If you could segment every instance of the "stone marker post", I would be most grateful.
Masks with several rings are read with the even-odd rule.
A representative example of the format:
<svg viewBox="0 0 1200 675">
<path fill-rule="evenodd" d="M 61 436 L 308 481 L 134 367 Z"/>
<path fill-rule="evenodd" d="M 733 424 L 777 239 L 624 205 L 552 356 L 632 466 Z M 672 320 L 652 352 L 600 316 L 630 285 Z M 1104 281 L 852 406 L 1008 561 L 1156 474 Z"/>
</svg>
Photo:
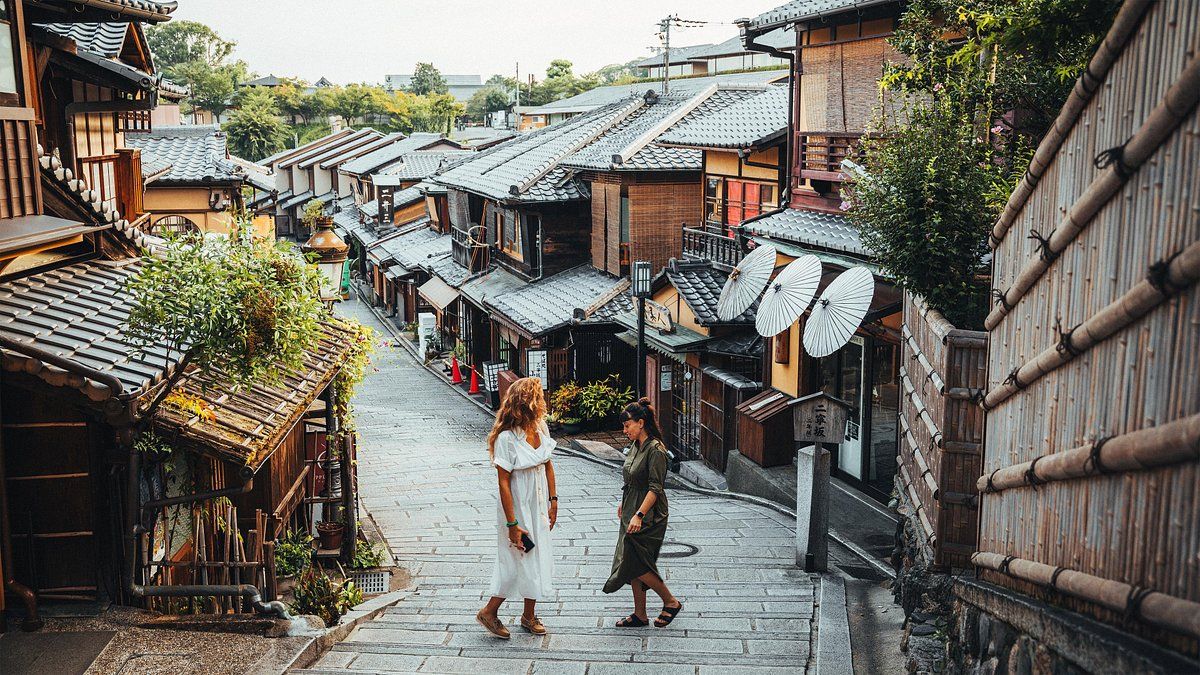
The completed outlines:
<svg viewBox="0 0 1200 675">
<path fill-rule="evenodd" d="M 797 445 L 796 563 L 807 571 L 825 572 L 828 566 L 828 514 L 831 453 L 819 445 L 798 446 L 804 442 L 841 443 L 844 439 L 846 417 L 849 406 L 844 402 L 822 393 L 818 393 L 796 399 L 794 403 L 794 435 Z"/>
</svg>

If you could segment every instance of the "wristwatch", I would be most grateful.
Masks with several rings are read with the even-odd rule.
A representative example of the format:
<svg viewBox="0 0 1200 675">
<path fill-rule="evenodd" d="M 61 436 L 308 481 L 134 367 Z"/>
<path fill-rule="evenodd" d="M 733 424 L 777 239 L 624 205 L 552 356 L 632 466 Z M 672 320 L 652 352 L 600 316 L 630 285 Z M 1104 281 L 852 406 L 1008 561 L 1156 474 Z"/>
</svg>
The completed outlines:
<svg viewBox="0 0 1200 675">
<path fill-rule="evenodd" d="M 642 511 L 638 511 L 636 514 L 636 516 L 640 518 L 644 518 L 646 516 L 645 515 Z"/>
<path fill-rule="evenodd" d="M 556 496 L 552 496 L 548 498 L 550 502 L 556 502 L 558 501 L 558 497 Z"/>
</svg>

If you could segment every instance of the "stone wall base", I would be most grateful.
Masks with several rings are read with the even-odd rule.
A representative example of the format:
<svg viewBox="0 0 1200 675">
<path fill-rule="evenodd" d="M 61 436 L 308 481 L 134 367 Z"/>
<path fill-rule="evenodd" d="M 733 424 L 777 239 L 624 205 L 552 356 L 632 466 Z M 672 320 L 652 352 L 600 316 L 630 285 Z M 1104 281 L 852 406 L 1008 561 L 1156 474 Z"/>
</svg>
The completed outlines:
<svg viewBox="0 0 1200 675">
<path fill-rule="evenodd" d="M 1040 673 L 1069 675 L 1088 673 L 1200 673 L 1200 663 L 1072 612 L 1067 611 L 989 583 L 963 577 L 953 579 L 953 623 L 946 646 L 947 672 L 967 675 L 1018 674 Z"/>
</svg>

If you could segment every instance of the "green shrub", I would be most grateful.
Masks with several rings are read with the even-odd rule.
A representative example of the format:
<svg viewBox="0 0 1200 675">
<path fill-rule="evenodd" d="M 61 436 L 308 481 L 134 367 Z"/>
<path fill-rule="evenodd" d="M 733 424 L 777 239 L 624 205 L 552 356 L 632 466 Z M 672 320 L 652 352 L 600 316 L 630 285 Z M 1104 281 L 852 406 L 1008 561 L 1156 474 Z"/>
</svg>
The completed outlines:
<svg viewBox="0 0 1200 675">
<path fill-rule="evenodd" d="M 349 609 L 363 601 L 361 589 L 348 580 L 340 583 L 336 581 L 320 568 L 309 568 L 302 575 L 293 592 L 293 602 L 291 606 L 296 613 L 304 615 L 312 615 L 320 617 L 328 628 L 337 624 L 339 620 Z"/>
<path fill-rule="evenodd" d="M 619 412 L 623 407 L 635 398 L 632 389 L 628 387 L 621 389 L 619 376 L 612 375 L 604 379 L 589 383 L 581 387 L 577 399 L 578 414 L 588 421 L 596 421 L 603 420 Z"/>
<path fill-rule="evenodd" d="M 550 396 L 548 402 L 549 411 L 556 419 L 561 420 L 578 417 L 577 408 L 577 403 L 581 388 L 575 381 L 569 381 L 560 385 Z"/>
<path fill-rule="evenodd" d="M 364 543 L 356 547 L 354 556 L 351 561 L 351 569 L 368 569 L 382 566 L 387 559 L 387 552 L 385 548 L 379 545 L 375 544 L 368 545 Z"/>
<path fill-rule="evenodd" d="M 275 556 L 276 575 L 281 576 L 289 576 L 302 572 L 310 566 L 312 551 L 312 536 L 307 532 L 297 529 L 293 529 L 276 541 Z"/>
</svg>

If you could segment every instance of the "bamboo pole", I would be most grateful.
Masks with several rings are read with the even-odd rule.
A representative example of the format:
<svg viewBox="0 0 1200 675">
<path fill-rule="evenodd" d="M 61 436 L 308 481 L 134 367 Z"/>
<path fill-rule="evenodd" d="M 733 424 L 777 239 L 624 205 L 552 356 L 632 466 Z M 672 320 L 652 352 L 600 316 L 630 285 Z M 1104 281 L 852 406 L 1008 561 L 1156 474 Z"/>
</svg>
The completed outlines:
<svg viewBox="0 0 1200 675">
<path fill-rule="evenodd" d="M 921 471 L 921 475 L 927 487 L 930 491 L 932 499 L 938 502 L 939 498 L 940 490 L 936 481 L 933 477 L 930 467 L 924 457 L 919 445 L 911 432 L 911 429 L 906 419 L 901 415 L 899 421 L 904 437 L 904 441 L 910 446 L 915 461 Z"/>
<path fill-rule="evenodd" d="M 1194 242 L 1171 259 L 1163 268 L 1157 281 L 1146 278 L 1094 315 L 1064 335 L 1059 344 L 1048 348 L 1013 372 L 1005 381 L 988 392 L 982 404 L 985 410 L 991 410 L 1024 388 L 1140 319 L 1173 295 L 1190 287 L 1200 278 L 1200 242 Z"/>
<path fill-rule="evenodd" d="M 979 477 L 977 484 L 979 491 L 992 493 L 1012 488 L 1084 477 L 1101 474 L 1142 470 L 1192 460 L 1200 460 L 1200 413 L 1162 425 L 1148 428 L 1113 437 L 1105 441 L 1076 447 L 1066 451 L 1041 456 L 1031 461 L 1005 467 Z"/>
<path fill-rule="evenodd" d="M 942 447 L 942 434 L 919 395 L 908 376 L 906 368 L 901 367 L 900 372 L 902 384 L 906 395 L 910 400 L 919 418 L 923 421 L 932 440 L 938 447 Z"/>
<path fill-rule="evenodd" d="M 1073 242 L 1107 203 L 1118 194 L 1131 177 L 1169 138 L 1200 99 L 1200 58 L 1194 58 L 1187 66 L 1135 134 L 1119 149 L 1119 153 L 1109 167 L 1101 172 L 1074 203 L 1044 243 L 1042 254 L 1028 262 L 985 319 L 985 328 L 991 332 L 1053 263 L 1066 247 Z"/>
<path fill-rule="evenodd" d="M 1009 198 L 989 237 L 993 250 L 997 247 L 1022 209 L 1045 172 L 1052 162 L 1084 109 L 1135 32 L 1147 10 L 1155 4 L 1154 0 L 1126 0 L 1105 37 L 1080 77 L 1052 126 L 1040 143 L 1024 176 Z"/>
<path fill-rule="evenodd" d="M 945 382 L 940 374 L 929 361 L 917 342 L 907 325 L 902 325 L 902 335 L 904 339 L 913 353 L 913 357 L 918 361 L 928 374 L 928 378 L 932 383 L 938 393 L 944 394 L 946 390 Z"/>
<path fill-rule="evenodd" d="M 970 560 L 978 567 L 995 571 L 1043 587 L 1052 588 L 1080 599 L 1099 604 L 1107 608 L 1186 635 L 1200 637 L 1200 604 L 1153 590 L 1147 589 L 1073 570 L 990 552 L 975 552 Z"/>
<path fill-rule="evenodd" d="M 919 520 L 931 545 L 935 543 L 936 537 L 934 529 L 928 518 L 925 507 L 917 494 L 909 477 L 907 468 L 901 463 L 900 471 L 905 488 L 909 498 L 913 505 Z"/>
</svg>

